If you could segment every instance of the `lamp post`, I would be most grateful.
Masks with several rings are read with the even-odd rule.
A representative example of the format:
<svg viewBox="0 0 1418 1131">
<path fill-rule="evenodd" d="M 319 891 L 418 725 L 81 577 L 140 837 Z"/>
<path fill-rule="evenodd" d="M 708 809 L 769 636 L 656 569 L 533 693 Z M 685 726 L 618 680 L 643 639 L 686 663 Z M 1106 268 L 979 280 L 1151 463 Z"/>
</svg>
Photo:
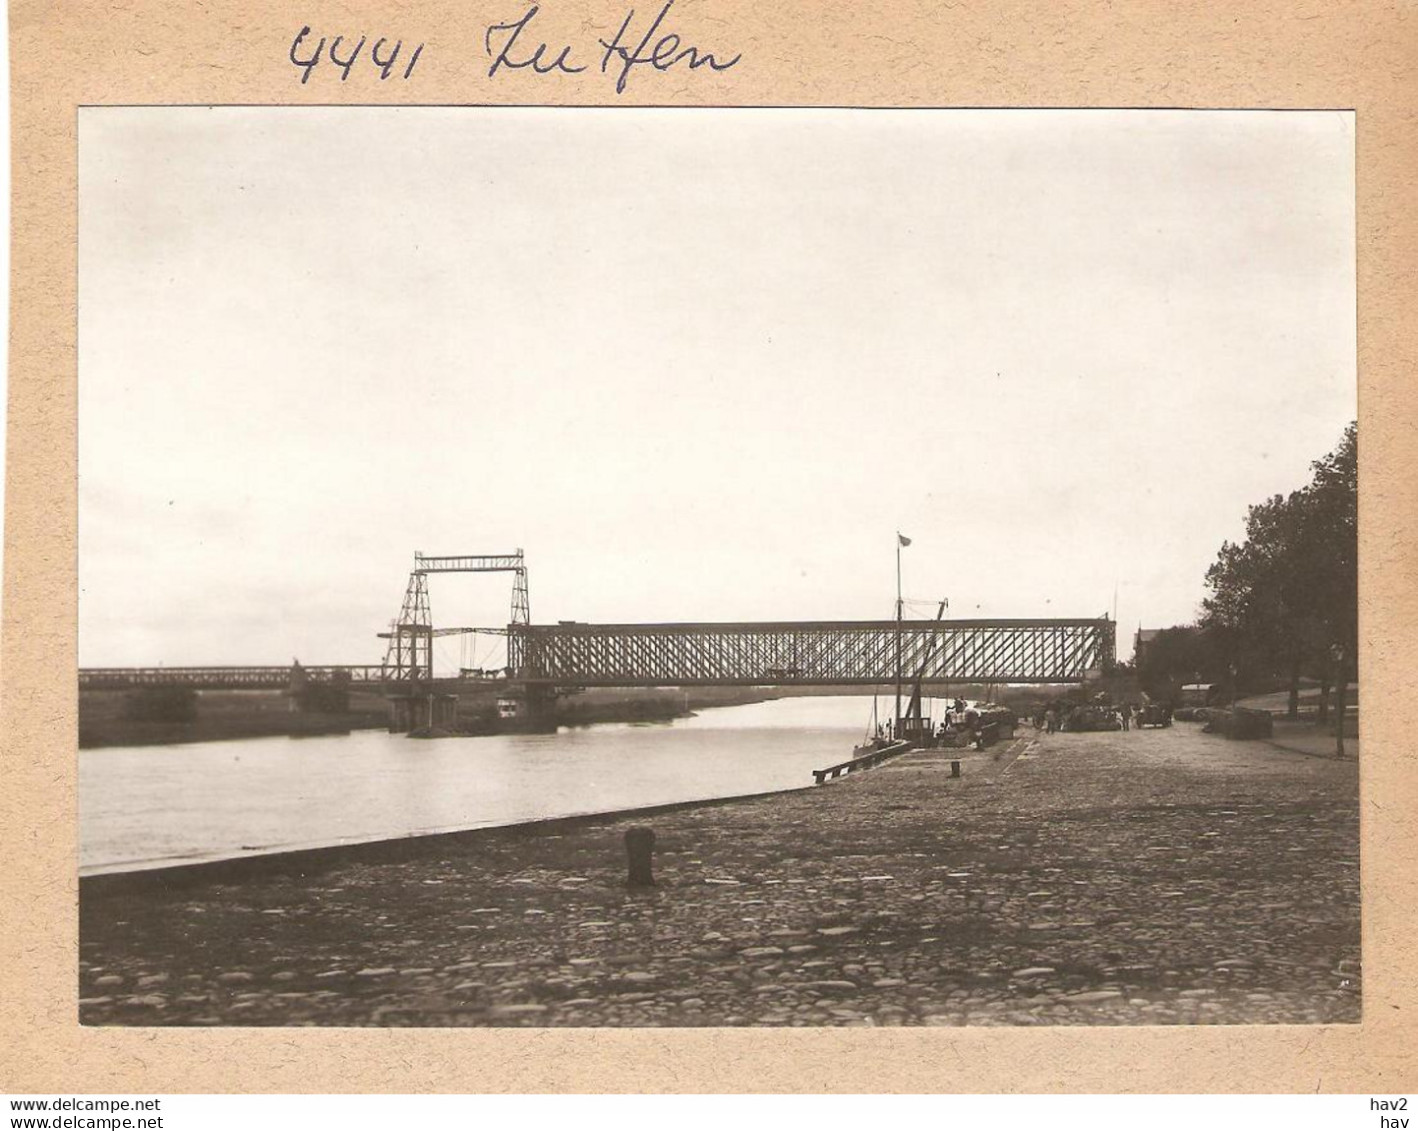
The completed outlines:
<svg viewBox="0 0 1418 1131">
<path fill-rule="evenodd" d="M 1345 651 L 1342 645 L 1336 643 L 1331 646 L 1330 656 L 1334 665 L 1336 757 L 1342 759 L 1345 755 L 1344 736 L 1346 707 L 1344 691 L 1345 677 Z"/>
</svg>

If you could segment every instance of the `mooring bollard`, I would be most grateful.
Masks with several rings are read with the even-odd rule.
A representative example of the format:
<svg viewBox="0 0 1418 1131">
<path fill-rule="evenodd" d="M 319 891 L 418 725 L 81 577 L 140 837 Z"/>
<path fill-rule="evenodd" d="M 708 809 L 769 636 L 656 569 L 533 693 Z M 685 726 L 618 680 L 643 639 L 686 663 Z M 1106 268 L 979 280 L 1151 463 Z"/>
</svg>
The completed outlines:
<svg viewBox="0 0 1418 1131">
<path fill-rule="evenodd" d="M 957 760 L 951 760 L 951 778 L 958 778 L 961 776 L 960 769 L 960 762 Z"/>
<path fill-rule="evenodd" d="M 652 863 L 655 834 L 653 830 L 647 827 L 634 827 L 626 831 L 625 840 L 628 859 L 628 887 L 648 887 L 655 886 L 652 870 Z"/>
</svg>

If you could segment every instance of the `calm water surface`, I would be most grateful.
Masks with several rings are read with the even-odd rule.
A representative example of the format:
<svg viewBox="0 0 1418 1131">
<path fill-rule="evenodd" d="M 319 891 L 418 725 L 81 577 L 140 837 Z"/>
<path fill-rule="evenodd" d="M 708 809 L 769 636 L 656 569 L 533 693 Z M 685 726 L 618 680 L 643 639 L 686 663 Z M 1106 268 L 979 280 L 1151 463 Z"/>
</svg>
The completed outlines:
<svg viewBox="0 0 1418 1131">
<path fill-rule="evenodd" d="M 665 724 L 604 724 L 545 735 L 515 735 L 421 741 L 375 731 L 333 737 L 279 738 L 80 751 L 80 872 L 101 872 L 492 825 L 812 785 L 810 770 L 847 759 L 865 731 L 871 699 L 850 696 L 790 698 L 746 706 L 706 709 L 696 717 Z"/>
</svg>

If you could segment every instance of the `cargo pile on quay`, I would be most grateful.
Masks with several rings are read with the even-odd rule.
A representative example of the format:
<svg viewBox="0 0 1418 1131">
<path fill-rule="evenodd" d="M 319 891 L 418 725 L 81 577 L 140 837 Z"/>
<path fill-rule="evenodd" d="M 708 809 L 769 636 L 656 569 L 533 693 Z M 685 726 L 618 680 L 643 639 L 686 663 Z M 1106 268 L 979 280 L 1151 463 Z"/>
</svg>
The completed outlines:
<svg viewBox="0 0 1418 1131">
<path fill-rule="evenodd" d="M 987 750 L 920 750 L 827 785 L 753 800 L 683 806 L 667 812 L 485 831 L 375 853 L 329 854 L 274 873 L 92 889 L 81 900 L 80 1011 L 84 1023 L 146 1025 L 780 1025 L 1014 1025 L 1358 1022 L 1360 1014 L 1357 764 L 1204 734 L 1189 724 L 1163 730 L 1044 735 L 1032 731 Z M 627 887 L 624 835 L 645 824 L 655 830 L 654 888 Z"/>
</svg>

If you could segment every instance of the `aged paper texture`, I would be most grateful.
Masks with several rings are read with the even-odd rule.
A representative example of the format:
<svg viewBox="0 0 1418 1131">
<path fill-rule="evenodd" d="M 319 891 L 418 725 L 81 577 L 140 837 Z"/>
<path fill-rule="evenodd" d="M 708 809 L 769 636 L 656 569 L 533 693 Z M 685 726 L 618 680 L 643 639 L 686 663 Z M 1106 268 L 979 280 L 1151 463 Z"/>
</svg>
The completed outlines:
<svg viewBox="0 0 1418 1131">
<path fill-rule="evenodd" d="M 871 6 L 678 0 L 676 29 L 733 67 L 638 69 L 622 86 L 591 64 L 595 39 L 615 34 L 629 7 L 579 0 L 541 5 L 534 41 L 589 46 L 555 70 L 556 45 L 531 67 L 488 74 L 487 29 L 519 18 L 525 7 L 450 2 L 317 4 L 300 10 L 269 0 L 220 0 L 200 5 L 12 0 L 13 266 L 3 645 L 3 787 L 0 791 L 0 903 L 6 928 L 0 941 L 0 1087 L 17 1092 L 1070 1091 L 1397 1092 L 1414 1080 L 1418 969 L 1413 946 L 1417 794 L 1405 721 L 1418 606 L 1418 478 L 1414 477 L 1413 284 L 1418 225 L 1411 206 L 1418 113 L 1418 25 L 1400 4 L 1253 0 L 1222 6 L 1152 0 L 934 6 L 887 0 Z M 792 107 L 1328 109 L 1356 112 L 1360 474 L 1360 674 L 1365 704 L 1362 766 L 1363 1014 L 1361 1025 L 862 1029 L 147 1029 L 80 1026 L 77 1002 L 77 264 L 79 107 L 170 104 L 261 106 L 343 104 Z M 328 59 L 305 72 L 291 61 L 292 41 L 305 24 L 318 36 L 388 36 L 407 45 L 386 79 L 366 59 L 342 74 Z"/>
</svg>

